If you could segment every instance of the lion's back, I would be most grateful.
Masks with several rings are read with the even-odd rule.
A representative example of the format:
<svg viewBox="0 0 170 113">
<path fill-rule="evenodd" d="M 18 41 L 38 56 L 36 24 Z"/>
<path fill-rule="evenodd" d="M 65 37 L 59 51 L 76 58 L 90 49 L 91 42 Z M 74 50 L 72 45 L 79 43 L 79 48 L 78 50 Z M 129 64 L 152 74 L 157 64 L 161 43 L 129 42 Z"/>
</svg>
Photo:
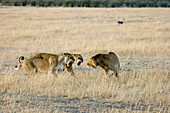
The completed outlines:
<svg viewBox="0 0 170 113">
<path fill-rule="evenodd" d="M 111 65 L 115 65 L 119 67 L 120 67 L 120 64 L 118 56 L 113 52 L 109 52 L 108 57 L 109 55 L 109 61 Z"/>
<path fill-rule="evenodd" d="M 32 58 L 39 59 L 43 59 L 47 60 L 52 56 L 56 56 L 54 54 L 46 53 L 37 53 L 39 54 L 35 54 Z"/>
</svg>

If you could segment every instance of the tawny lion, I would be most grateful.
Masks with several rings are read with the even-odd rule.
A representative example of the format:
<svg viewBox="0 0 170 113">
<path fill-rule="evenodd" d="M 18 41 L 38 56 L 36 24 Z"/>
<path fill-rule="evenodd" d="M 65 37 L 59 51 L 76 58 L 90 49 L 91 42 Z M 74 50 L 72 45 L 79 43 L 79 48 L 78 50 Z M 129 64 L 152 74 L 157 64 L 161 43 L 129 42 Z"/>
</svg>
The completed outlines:
<svg viewBox="0 0 170 113">
<path fill-rule="evenodd" d="M 107 74 L 110 78 L 113 74 L 113 73 L 109 75 L 108 74 L 109 70 L 113 71 L 114 72 L 116 77 L 118 77 L 119 70 L 120 68 L 120 64 L 119 60 L 117 56 L 114 52 L 110 52 L 107 54 L 100 54 L 102 53 L 97 54 L 90 58 L 87 64 L 87 66 L 95 68 L 98 66 L 102 67 L 104 69 L 106 76 Z"/>
<path fill-rule="evenodd" d="M 42 59 L 47 60 L 50 58 L 48 57 L 55 56 L 55 54 L 45 53 L 37 53 L 39 54 L 35 54 L 32 58 L 38 59 Z M 79 54 L 75 54 L 65 53 L 65 54 L 69 55 L 69 58 L 77 60 L 76 61 L 78 66 L 80 66 L 83 61 L 83 57 Z M 72 64 L 69 65 L 71 66 L 65 66 L 67 65 L 64 66 L 71 75 L 74 76 L 74 72 L 72 66 L 73 62 Z"/>
<path fill-rule="evenodd" d="M 66 54 L 61 54 L 63 55 L 55 55 L 50 57 L 46 60 L 42 59 L 34 59 L 36 58 L 25 59 L 23 56 L 19 57 L 19 64 L 20 62 L 19 66 L 15 66 L 15 70 L 17 70 L 21 67 L 23 67 L 27 74 L 28 75 L 35 75 L 37 72 L 48 73 L 48 72 L 53 75 L 57 77 L 57 75 L 55 70 L 57 67 L 57 70 L 62 70 L 65 65 L 69 66 L 75 61 Z M 22 62 L 20 61 L 23 60 Z"/>
</svg>

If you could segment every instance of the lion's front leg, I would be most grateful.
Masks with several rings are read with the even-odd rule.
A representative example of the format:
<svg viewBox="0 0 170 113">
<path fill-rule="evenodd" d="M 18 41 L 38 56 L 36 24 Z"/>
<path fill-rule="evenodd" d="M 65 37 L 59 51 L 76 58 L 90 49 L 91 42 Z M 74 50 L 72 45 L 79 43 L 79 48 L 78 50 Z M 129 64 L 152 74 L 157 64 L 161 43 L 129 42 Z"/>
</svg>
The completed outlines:
<svg viewBox="0 0 170 113">
<path fill-rule="evenodd" d="M 113 74 L 115 74 L 116 77 L 119 78 L 118 74 L 119 72 L 119 68 L 116 66 L 114 66 L 113 70 L 112 68 Z"/>
<path fill-rule="evenodd" d="M 108 75 L 109 70 L 105 69 L 104 68 L 105 75 Z"/>
<path fill-rule="evenodd" d="M 56 77 L 58 77 L 57 73 L 55 72 L 56 68 L 56 64 L 52 64 L 54 65 L 50 65 L 49 68 L 48 74 L 52 75 Z"/>
<path fill-rule="evenodd" d="M 105 69 L 104 70 L 106 78 L 107 77 L 111 76 L 107 74 L 109 74 L 109 69 L 105 66 L 101 68 Z"/>
<path fill-rule="evenodd" d="M 56 76 L 54 77 L 58 77 L 58 75 L 55 71 L 56 67 L 55 69 L 55 65 L 53 68 L 52 66 L 48 73 L 51 75 Z"/>
<path fill-rule="evenodd" d="M 70 67 L 66 67 L 67 71 L 72 75 L 70 76 L 74 76 L 75 75 L 73 70 L 71 65 Z"/>
<path fill-rule="evenodd" d="M 56 70 L 56 68 L 58 64 L 57 60 L 53 57 L 50 57 L 49 60 L 49 69 L 48 73 L 51 75 L 55 75 L 53 76 L 58 77 L 57 73 L 55 72 Z"/>
</svg>

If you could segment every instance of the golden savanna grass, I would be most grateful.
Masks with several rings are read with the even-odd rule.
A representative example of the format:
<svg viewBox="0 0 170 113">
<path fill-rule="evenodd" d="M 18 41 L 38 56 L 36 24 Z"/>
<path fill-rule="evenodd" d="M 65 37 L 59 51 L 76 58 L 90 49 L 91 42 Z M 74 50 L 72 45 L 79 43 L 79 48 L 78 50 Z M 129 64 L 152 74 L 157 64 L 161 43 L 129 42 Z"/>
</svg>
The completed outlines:
<svg viewBox="0 0 170 113">
<path fill-rule="evenodd" d="M 53 8 L 19 7 L 0 8 L 0 69 L 1 78 L 0 85 L 0 106 L 3 111 L 9 112 L 19 110 L 15 107 L 15 98 L 10 98 L 9 95 L 35 96 L 40 97 L 44 96 L 49 98 L 53 97 L 87 99 L 101 100 L 101 102 L 112 103 L 133 104 L 137 105 L 140 104 L 158 106 L 153 109 L 157 112 L 167 112 L 169 101 L 169 82 L 170 44 L 170 23 L 169 8 Z M 59 78 L 39 73 L 36 77 L 28 77 L 24 75 L 22 69 L 16 73 L 13 69 L 17 62 L 18 56 L 23 55 L 28 58 L 34 54 L 41 52 L 56 53 L 66 52 L 83 54 L 82 55 L 85 61 L 80 67 L 73 65 L 76 75 L 78 79 L 73 78 L 66 72 L 60 74 Z M 98 68 L 95 70 L 87 67 L 86 64 L 89 58 L 96 53 L 106 53 L 112 51 L 116 53 L 120 59 L 121 68 L 119 80 L 115 77 L 110 79 L 105 77 L 102 69 Z M 117 26 L 116 22 L 121 19 L 125 19 L 126 20 L 125 24 Z M 36 112 L 27 106 L 19 106 L 20 109 L 25 108 L 25 111 L 18 111 L 23 112 L 28 112 L 27 109 Z M 122 111 L 112 109 L 107 112 L 120 112 Z M 128 112 L 130 111 L 123 110 L 123 112 Z M 43 109 L 37 109 L 41 111 Z"/>
</svg>

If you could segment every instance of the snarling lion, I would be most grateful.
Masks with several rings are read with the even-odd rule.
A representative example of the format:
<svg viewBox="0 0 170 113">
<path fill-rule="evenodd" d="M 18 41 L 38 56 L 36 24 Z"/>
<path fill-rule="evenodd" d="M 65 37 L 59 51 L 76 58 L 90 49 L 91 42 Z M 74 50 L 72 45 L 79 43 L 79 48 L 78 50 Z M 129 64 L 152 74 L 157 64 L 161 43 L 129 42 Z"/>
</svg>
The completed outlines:
<svg viewBox="0 0 170 113">
<path fill-rule="evenodd" d="M 39 54 L 35 54 L 32 58 L 38 59 L 42 59 L 47 60 L 50 58 L 48 57 L 55 56 L 55 54 L 45 53 L 37 53 Z M 70 57 L 69 58 L 77 60 L 76 61 L 78 66 L 80 66 L 83 61 L 83 57 L 79 54 L 75 54 L 65 53 L 66 54 Z M 65 66 L 67 65 L 64 66 L 71 75 L 74 76 L 74 72 L 72 66 L 73 62 L 72 64 L 69 65 L 71 66 Z"/>
<path fill-rule="evenodd" d="M 82 65 L 80 64 L 83 63 L 83 57 L 79 54 L 72 54 L 77 63 L 78 66 Z"/>
<path fill-rule="evenodd" d="M 117 56 L 114 52 L 110 52 L 107 54 L 100 54 L 102 53 L 97 54 L 90 58 L 87 64 L 87 66 L 95 68 L 98 66 L 102 67 L 104 69 L 106 76 L 107 74 L 110 78 L 113 74 L 112 72 L 109 76 L 108 74 L 109 70 L 113 71 L 114 72 L 116 77 L 118 77 L 119 70 L 120 68 L 120 64 L 119 60 Z"/>
<path fill-rule="evenodd" d="M 38 72 L 47 73 L 49 73 L 57 77 L 56 69 L 57 67 L 57 70 L 62 70 L 65 65 L 69 67 L 74 61 L 75 60 L 71 58 L 66 54 L 65 53 L 60 55 L 55 55 L 50 57 L 47 59 L 37 59 L 35 58 L 25 59 L 24 56 L 20 56 L 19 59 L 19 64 L 20 62 L 19 66 L 15 66 L 15 70 L 18 70 L 21 66 L 26 71 L 27 75 L 34 75 Z"/>
</svg>

